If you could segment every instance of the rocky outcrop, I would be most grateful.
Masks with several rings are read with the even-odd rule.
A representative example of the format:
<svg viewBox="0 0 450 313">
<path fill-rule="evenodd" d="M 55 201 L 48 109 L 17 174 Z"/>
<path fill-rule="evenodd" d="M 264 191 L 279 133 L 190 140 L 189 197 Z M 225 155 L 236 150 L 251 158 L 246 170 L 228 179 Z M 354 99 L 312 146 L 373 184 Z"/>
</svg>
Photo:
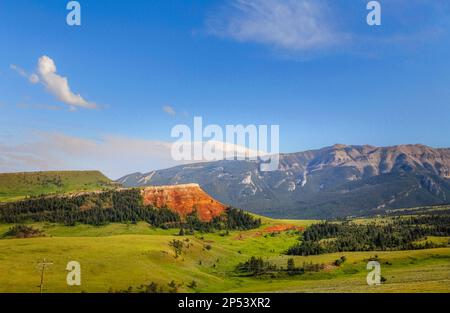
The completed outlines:
<svg viewBox="0 0 450 313">
<path fill-rule="evenodd" d="M 180 184 L 182 185 L 156 186 L 146 187 L 142 189 L 142 196 L 145 205 L 152 205 L 158 208 L 166 207 L 178 213 L 183 217 L 195 211 L 198 213 L 199 218 L 203 221 L 209 221 L 213 218 L 225 212 L 226 206 L 214 199 L 201 189 L 198 184 Z"/>
</svg>

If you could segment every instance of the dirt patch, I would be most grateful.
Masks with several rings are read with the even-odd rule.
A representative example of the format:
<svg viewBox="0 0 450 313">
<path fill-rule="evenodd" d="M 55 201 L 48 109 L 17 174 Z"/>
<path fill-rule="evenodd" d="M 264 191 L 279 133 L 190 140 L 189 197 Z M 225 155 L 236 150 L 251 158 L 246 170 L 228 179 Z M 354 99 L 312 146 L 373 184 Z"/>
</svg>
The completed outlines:
<svg viewBox="0 0 450 313">
<path fill-rule="evenodd" d="M 338 268 L 339 267 L 333 264 L 325 264 L 324 267 L 323 271 L 329 272 L 334 270 Z"/>
<path fill-rule="evenodd" d="M 263 233 L 259 231 L 257 232 L 245 233 L 241 233 L 235 237 L 233 238 L 236 240 L 243 240 L 249 238 L 259 237 L 263 235 Z"/>
<path fill-rule="evenodd" d="M 291 230 L 304 231 L 304 227 L 287 224 L 278 224 L 280 225 L 269 226 L 271 227 L 266 227 L 263 231 L 266 233 L 277 233 Z"/>
<path fill-rule="evenodd" d="M 291 230 L 304 231 L 304 227 L 288 224 L 277 224 L 279 225 L 275 225 L 264 228 L 262 231 L 250 232 L 244 232 L 239 234 L 233 239 L 237 240 L 243 240 L 247 238 L 251 238 L 264 236 L 265 234 L 278 233 Z"/>
</svg>

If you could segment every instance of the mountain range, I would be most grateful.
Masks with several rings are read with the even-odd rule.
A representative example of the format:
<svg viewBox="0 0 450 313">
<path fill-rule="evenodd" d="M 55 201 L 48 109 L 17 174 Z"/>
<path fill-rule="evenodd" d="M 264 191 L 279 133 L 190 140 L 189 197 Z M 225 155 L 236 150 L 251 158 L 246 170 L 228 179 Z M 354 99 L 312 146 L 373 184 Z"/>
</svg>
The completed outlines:
<svg viewBox="0 0 450 313">
<path fill-rule="evenodd" d="M 450 204 L 450 149 L 446 148 L 435 149 L 424 145 L 402 145 L 386 147 L 347 145 L 338 144 L 333 146 L 315 150 L 280 155 L 280 162 L 278 170 L 270 172 L 259 172 L 259 162 L 246 160 L 226 160 L 185 165 L 144 173 L 135 173 L 123 177 L 116 181 L 127 187 L 169 185 L 197 183 L 209 194 L 221 202 L 257 213 L 279 218 L 332 218 L 350 216 L 364 216 L 381 214 L 391 209 L 432 205 Z"/>
</svg>

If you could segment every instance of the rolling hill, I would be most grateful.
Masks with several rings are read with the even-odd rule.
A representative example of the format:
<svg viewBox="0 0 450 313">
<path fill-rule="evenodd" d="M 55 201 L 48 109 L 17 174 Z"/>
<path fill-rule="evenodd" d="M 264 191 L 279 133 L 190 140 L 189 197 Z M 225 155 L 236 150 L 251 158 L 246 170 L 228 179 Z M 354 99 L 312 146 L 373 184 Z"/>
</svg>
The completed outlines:
<svg viewBox="0 0 450 313">
<path fill-rule="evenodd" d="M 116 292 L 141 292 L 140 285 L 148 286 L 153 282 L 168 290 L 168 285 L 172 280 L 178 285 L 178 292 L 332 292 L 450 292 L 450 248 L 443 248 L 407 251 L 346 252 L 307 256 L 288 256 L 283 253 L 298 240 L 299 234 L 294 230 L 275 232 L 271 230 L 286 224 L 306 228 L 315 221 L 282 221 L 263 218 L 261 228 L 243 231 L 231 231 L 226 237 L 221 233 L 202 233 L 186 236 L 178 236 L 178 230 L 154 228 L 143 222 L 135 224 L 111 224 L 103 226 L 79 225 L 71 226 L 43 223 L 37 223 L 32 226 L 45 231 L 46 237 L 20 239 L 14 238 L 0 239 L 0 249 L 3 253 L 0 266 L 0 292 L 18 292 L 39 293 L 40 272 L 36 265 L 44 259 L 54 263 L 46 269 L 43 293 Z M 235 266 L 253 256 L 261 256 L 278 266 L 286 266 L 288 259 L 293 258 L 298 266 L 309 262 L 326 264 L 326 270 L 301 275 L 276 278 L 244 277 L 236 276 Z M 380 286 L 370 286 L 366 284 L 367 263 L 376 254 L 383 265 L 382 274 L 388 280 Z M 71 259 L 80 262 L 82 270 L 82 286 L 68 286 L 66 282 L 66 266 Z M 175 258 L 169 243 L 173 240 L 189 240 L 189 248 L 185 249 L 181 257 Z M 333 266 L 335 260 L 345 255 L 348 260 L 340 267 Z M 10 229 L 10 224 L 0 224 L 0 237 Z M 192 281 L 196 282 L 196 288 L 189 287 Z"/>
<path fill-rule="evenodd" d="M 0 173 L 0 202 L 19 200 L 29 196 L 33 196 L 81 191 L 90 191 L 114 187 L 115 183 L 98 171 L 51 171 L 47 172 L 6 173 Z"/>
<path fill-rule="evenodd" d="M 27 178 L 13 178 L 31 186 L 38 186 L 48 193 L 48 186 L 64 187 L 72 192 L 0 203 L 0 214 L 11 219 L 7 221 L 0 216 L 0 249 L 4 255 L 0 260 L 0 292 L 39 292 L 42 285 L 42 292 L 227 292 L 448 292 L 450 247 L 447 226 L 443 221 L 436 224 L 442 235 L 423 236 L 413 243 L 425 245 L 418 250 L 381 251 L 345 251 L 312 255 L 287 255 L 287 250 L 300 242 L 299 234 L 314 226 L 325 225 L 316 220 L 277 220 L 260 216 L 244 214 L 236 217 L 241 218 L 247 215 L 260 222 L 250 227 L 234 227 L 187 230 L 183 223 L 176 223 L 164 228 L 165 223 L 155 222 L 153 214 L 164 209 L 140 208 L 141 205 L 163 208 L 168 207 L 182 215 L 196 210 L 204 220 L 222 213 L 223 205 L 208 195 L 196 184 L 170 186 L 154 186 L 138 188 L 116 188 L 112 190 L 97 190 L 103 183 L 94 184 L 91 177 L 105 177 L 97 172 L 22 173 Z M 253 276 L 239 271 L 240 266 L 257 255 L 276 267 L 266 276 Z M 374 258 L 382 262 L 384 282 L 375 288 L 366 283 L 367 261 Z M 66 282 L 66 266 L 71 259 L 80 262 L 82 269 L 82 286 L 68 286 Z M 394 218 L 353 219 L 354 225 L 376 225 L 398 220 Z M 45 270 L 45 278 L 39 286 L 40 273 L 35 266 L 45 259 L 53 264 Z M 32 230 L 33 236 L 20 236 L 12 231 L 18 226 Z M 293 274 L 286 271 L 286 265 L 294 263 L 300 270 Z M 132 212 L 150 213 L 147 219 L 136 219 Z M 94 191 L 80 191 L 81 187 L 93 186 Z M 181 252 L 176 253 L 174 243 L 182 244 Z M 345 263 L 335 264 L 345 256 Z M 437 216 L 424 218 L 436 220 Z M 18 213 L 16 221 L 12 213 Z M 14 180 L 3 180 L 11 184 Z"/>
<path fill-rule="evenodd" d="M 142 186 L 198 183 L 208 194 L 222 202 L 257 213 L 280 218 L 327 218 L 342 217 L 351 215 L 358 216 L 381 214 L 390 209 L 446 204 L 450 203 L 450 149 L 436 149 L 422 145 L 404 145 L 388 147 L 336 145 L 322 149 L 281 155 L 279 170 L 271 172 L 260 172 L 258 161 L 228 160 L 184 165 L 143 174 L 139 173 L 130 174 L 117 181 L 125 186 Z"/>
</svg>

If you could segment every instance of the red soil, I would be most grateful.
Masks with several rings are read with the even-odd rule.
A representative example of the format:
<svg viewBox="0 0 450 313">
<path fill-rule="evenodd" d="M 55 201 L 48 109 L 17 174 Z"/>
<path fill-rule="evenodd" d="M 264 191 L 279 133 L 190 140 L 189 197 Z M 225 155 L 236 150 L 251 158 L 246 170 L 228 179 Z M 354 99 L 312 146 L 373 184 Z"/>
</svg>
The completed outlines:
<svg viewBox="0 0 450 313">
<path fill-rule="evenodd" d="M 265 228 L 261 231 L 246 233 L 240 233 L 233 239 L 238 240 L 243 240 L 247 238 L 254 237 L 259 237 L 269 233 L 279 233 L 284 231 L 293 230 L 304 231 L 304 227 L 300 226 L 297 226 L 289 224 L 280 224 L 271 226 Z"/>
<path fill-rule="evenodd" d="M 294 230 L 303 231 L 304 229 L 304 227 L 287 224 L 278 224 L 280 225 L 276 225 L 268 227 L 264 229 L 264 232 L 268 233 L 281 232 L 290 230 Z"/>
</svg>

